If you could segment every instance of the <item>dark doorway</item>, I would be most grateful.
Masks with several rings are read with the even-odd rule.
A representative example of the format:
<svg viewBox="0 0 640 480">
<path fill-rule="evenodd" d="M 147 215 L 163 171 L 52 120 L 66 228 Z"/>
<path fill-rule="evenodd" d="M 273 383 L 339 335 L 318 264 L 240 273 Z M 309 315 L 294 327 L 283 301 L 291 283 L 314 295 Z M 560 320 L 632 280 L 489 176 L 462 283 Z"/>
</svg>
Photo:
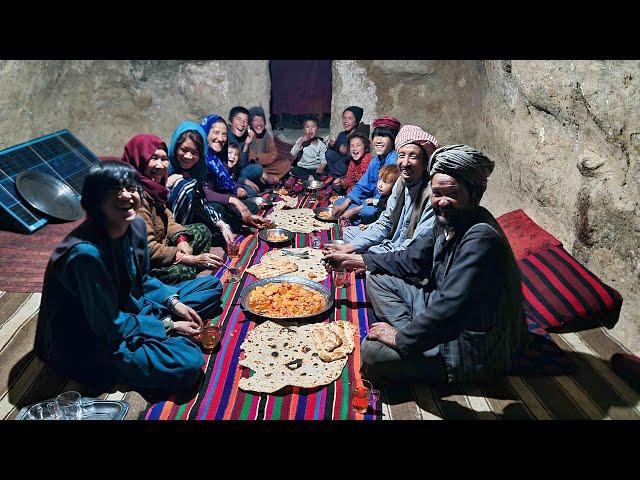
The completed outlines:
<svg viewBox="0 0 640 480">
<path fill-rule="evenodd" d="M 328 128 L 330 121 L 332 85 L 332 60 L 271 60 L 269 65 L 271 82 L 270 121 L 274 130 L 279 130 L 287 128 L 302 128 L 302 120 L 304 116 L 312 114 L 316 116 L 320 122 L 320 128 Z"/>
</svg>

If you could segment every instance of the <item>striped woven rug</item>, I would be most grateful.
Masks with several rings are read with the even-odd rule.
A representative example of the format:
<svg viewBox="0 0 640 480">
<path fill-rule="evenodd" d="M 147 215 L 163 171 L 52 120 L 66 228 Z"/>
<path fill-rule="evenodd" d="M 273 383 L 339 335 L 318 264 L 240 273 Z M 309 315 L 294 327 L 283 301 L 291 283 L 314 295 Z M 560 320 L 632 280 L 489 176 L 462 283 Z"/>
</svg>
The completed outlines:
<svg viewBox="0 0 640 480">
<path fill-rule="evenodd" d="M 366 335 L 368 322 L 365 308 L 357 308 L 365 303 L 363 280 L 352 277 L 349 287 L 336 290 L 336 308 L 331 311 L 328 320 L 339 319 L 350 321 L 357 327 L 356 347 L 339 379 L 326 386 L 313 389 L 290 388 L 272 395 L 247 393 L 237 388 L 239 379 L 250 375 L 250 370 L 240 367 L 238 363 L 241 354 L 240 347 L 247 333 L 257 325 L 244 315 L 239 304 L 239 299 L 242 289 L 257 279 L 246 272 L 238 284 L 226 284 L 227 271 L 220 271 L 216 274 L 223 282 L 224 287 L 222 300 L 223 312 L 214 322 L 222 327 L 223 335 L 220 347 L 210 355 L 205 356 L 205 379 L 197 396 L 186 404 L 177 404 L 172 401 L 166 401 L 150 406 L 144 417 L 148 419 L 311 419 L 379 419 L 381 410 L 380 402 L 374 403 L 374 408 L 364 415 L 355 413 L 349 406 L 349 382 L 359 378 L 359 338 Z M 244 238 L 240 246 L 241 256 L 232 264 L 240 267 L 242 271 L 251 266 L 257 264 L 270 247 L 253 234 Z M 339 228 L 336 223 L 331 230 L 321 232 L 325 240 L 339 238 Z M 295 234 L 294 247 L 308 246 L 308 234 Z M 308 196 L 299 195 L 298 207 L 311 207 Z M 331 290 L 331 280 L 328 276 L 323 284 Z"/>
</svg>

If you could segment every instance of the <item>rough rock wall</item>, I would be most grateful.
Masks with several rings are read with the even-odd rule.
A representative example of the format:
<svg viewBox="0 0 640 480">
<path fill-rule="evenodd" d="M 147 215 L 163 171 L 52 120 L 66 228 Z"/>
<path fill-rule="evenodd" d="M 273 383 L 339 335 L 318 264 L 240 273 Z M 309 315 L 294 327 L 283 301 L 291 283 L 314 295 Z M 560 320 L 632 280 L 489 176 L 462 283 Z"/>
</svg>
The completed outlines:
<svg viewBox="0 0 640 480">
<path fill-rule="evenodd" d="M 342 130 L 341 115 L 346 106 L 355 104 L 364 108 L 363 122 L 370 124 L 372 120 L 382 115 L 392 115 L 404 123 L 413 123 L 421 126 L 434 135 L 443 144 L 459 141 L 471 142 L 475 139 L 480 121 L 482 99 L 485 88 L 484 62 L 467 61 L 383 60 L 363 61 L 334 61 L 334 80 L 332 106 L 331 131 L 334 136 Z"/>
<path fill-rule="evenodd" d="M 125 143 L 136 133 L 153 133 L 168 141 L 174 128 L 185 119 L 198 120 L 204 115 L 215 112 L 226 118 L 231 107 L 240 104 L 247 106 L 262 105 L 269 117 L 270 81 L 267 61 L 0 61 L 0 148 L 4 148 L 53 131 L 68 128 L 98 155 L 119 155 Z"/>
<path fill-rule="evenodd" d="M 640 61 L 486 61 L 487 90 L 482 107 L 483 120 L 477 138 L 478 146 L 489 154 L 497 163 L 485 200 L 496 214 L 522 207 L 539 223 L 562 240 L 566 248 L 606 282 L 620 290 L 625 298 L 621 320 L 611 333 L 636 353 L 640 353 L 640 318 L 637 313 L 640 306 L 640 170 L 638 162 L 640 151 Z"/>
</svg>

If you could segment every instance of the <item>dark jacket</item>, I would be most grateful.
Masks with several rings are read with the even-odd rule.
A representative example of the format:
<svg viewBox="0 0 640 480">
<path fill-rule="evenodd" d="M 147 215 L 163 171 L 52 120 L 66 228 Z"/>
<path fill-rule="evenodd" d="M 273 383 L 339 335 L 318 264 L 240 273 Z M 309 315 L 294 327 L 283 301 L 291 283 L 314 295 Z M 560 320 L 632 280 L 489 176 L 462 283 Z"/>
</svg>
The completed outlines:
<svg viewBox="0 0 640 480">
<path fill-rule="evenodd" d="M 397 348 L 403 356 L 414 355 L 428 350 L 438 345 L 444 358 L 449 380 L 453 382 L 475 381 L 502 375 L 510 369 L 517 352 L 526 342 L 527 329 L 524 314 L 520 275 L 514 256 L 504 234 L 493 216 L 484 207 L 478 207 L 472 219 L 447 242 L 443 229 L 435 227 L 432 235 L 419 239 L 405 250 L 383 254 L 364 254 L 363 258 L 368 270 L 374 273 L 387 273 L 423 286 L 428 295 L 427 309 L 416 314 L 408 327 L 397 333 Z"/>
</svg>

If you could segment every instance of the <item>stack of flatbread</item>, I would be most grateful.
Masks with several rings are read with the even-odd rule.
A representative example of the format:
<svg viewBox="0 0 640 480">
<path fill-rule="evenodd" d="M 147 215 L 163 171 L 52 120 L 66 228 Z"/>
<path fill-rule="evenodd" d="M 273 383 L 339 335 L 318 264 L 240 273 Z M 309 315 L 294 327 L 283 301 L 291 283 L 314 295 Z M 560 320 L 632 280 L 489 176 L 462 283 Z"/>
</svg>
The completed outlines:
<svg viewBox="0 0 640 480">
<path fill-rule="evenodd" d="M 257 327 L 248 334 L 241 346 L 245 353 L 245 358 L 240 360 L 239 364 L 252 370 L 254 374 L 248 378 L 241 378 L 238 387 L 245 391 L 273 393 L 287 386 L 297 386 L 305 388 L 311 388 L 329 384 L 339 378 L 350 354 L 355 346 L 353 337 L 356 331 L 355 326 L 344 321 L 296 326 L 283 326 L 271 321 L 267 321 Z"/>
<path fill-rule="evenodd" d="M 317 282 L 321 282 L 325 280 L 328 274 L 321 262 L 323 255 L 322 251 L 308 247 L 301 248 L 287 248 L 286 251 L 292 252 L 298 254 L 306 254 L 310 258 L 300 258 L 296 256 L 287 255 L 281 250 L 271 250 L 263 255 L 259 264 L 245 270 L 260 279 L 273 277 L 278 275 L 289 274 Z"/>
<path fill-rule="evenodd" d="M 259 279 L 269 278 L 294 272 L 298 270 L 298 266 L 291 259 L 291 257 L 288 259 L 278 255 L 277 257 L 269 258 L 265 262 L 264 256 L 260 263 L 245 270 Z"/>
<path fill-rule="evenodd" d="M 281 199 L 281 200 L 276 201 L 274 204 L 274 209 L 277 210 L 282 210 L 285 206 L 289 208 L 294 209 L 297 205 L 298 201 L 296 198 L 285 195 L 280 195 Z"/>
<path fill-rule="evenodd" d="M 309 233 L 316 230 L 327 230 L 331 229 L 333 224 L 321 221 L 315 218 L 315 214 L 312 209 L 302 208 L 289 210 L 274 210 L 267 218 L 275 223 L 277 227 L 286 229 L 292 232 L 303 233 Z"/>
</svg>

